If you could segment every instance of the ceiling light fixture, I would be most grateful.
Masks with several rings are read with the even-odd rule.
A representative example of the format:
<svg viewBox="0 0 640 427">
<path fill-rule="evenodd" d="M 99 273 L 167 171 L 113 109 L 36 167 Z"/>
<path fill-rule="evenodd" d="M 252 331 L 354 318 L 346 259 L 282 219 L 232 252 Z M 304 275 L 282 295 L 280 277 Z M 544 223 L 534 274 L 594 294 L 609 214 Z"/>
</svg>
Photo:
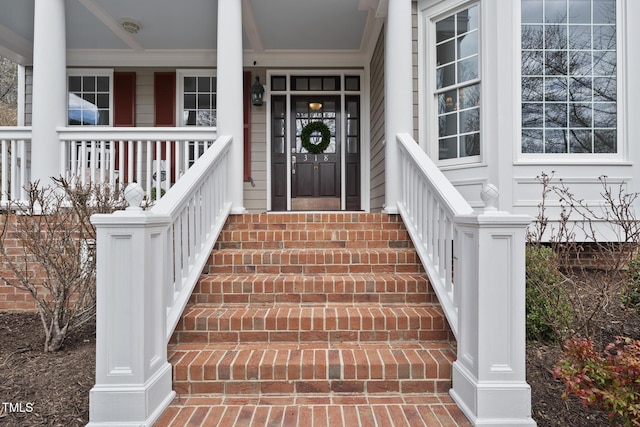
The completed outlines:
<svg viewBox="0 0 640 427">
<path fill-rule="evenodd" d="M 314 111 L 317 111 L 321 109 L 322 107 L 322 103 L 318 102 L 310 102 L 309 105 L 310 109 Z"/>
<path fill-rule="evenodd" d="M 121 27 L 126 31 L 131 34 L 136 34 L 140 31 L 141 27 L 141 25 L 138 21 L 131 18 L 121 18 L 120 23 Z"/>
</svg>

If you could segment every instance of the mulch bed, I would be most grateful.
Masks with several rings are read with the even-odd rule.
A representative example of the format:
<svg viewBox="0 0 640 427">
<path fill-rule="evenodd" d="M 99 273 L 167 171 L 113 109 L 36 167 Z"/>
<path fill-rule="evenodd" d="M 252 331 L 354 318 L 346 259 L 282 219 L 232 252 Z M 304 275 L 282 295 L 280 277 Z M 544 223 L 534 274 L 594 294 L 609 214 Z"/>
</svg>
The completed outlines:
<svg viewBox="0 0 640 427">
<path fill-rule="evenodd" d="M 0 313 L 0 402 L 22 403 L 22 413 L 0 413 L 0 427 L 54 426 L 69 427 L 86 425 L 89 417 L 89 391 L 94 384 L 95 374 L 95 325 L 88 325 L 68 338 L 62 351 L 55 353 L 43 353 L 43 335 L 39 318 L 33 314 L 18 314 Z M 529 343 L 527 351 L 527 380 L 532 387 L 532 413 L 539 427 L 557 426 L 598 427 L 610 425 L 606 415 L 597 409 L 583 407 L 577 399 L 572 398 L 565 402 L 560 397 L 565 387 L 561 383 L 553 379 L 552 368 L 560 356 L 560 346 L 535 343 Z M 640 339 L 640 315 L 631 311 L 625 321 L 601 328 L 597 336 L 602 346 L 615 335 L 622 333 Z M 33 410 L 28 412 L 28 404 L 33 404 Z"/>
<path fill-rule="evenodd" d="M 35 314 L 15 313 L 0 313 L 0 412 L 5 408 L 0 415 L 0 426 L 5 427 L 51 426 L 70 427 L 87 425 L 89 418 L 89 392 L 95 381 L 95 325 L 86 325 L 68 338 L 62 351 L 54 353 L 43 353 L 44 335 L 39 317 Z M 13 408 L 9 408 L 4 402 L 13 404 Z"/>
</svg>

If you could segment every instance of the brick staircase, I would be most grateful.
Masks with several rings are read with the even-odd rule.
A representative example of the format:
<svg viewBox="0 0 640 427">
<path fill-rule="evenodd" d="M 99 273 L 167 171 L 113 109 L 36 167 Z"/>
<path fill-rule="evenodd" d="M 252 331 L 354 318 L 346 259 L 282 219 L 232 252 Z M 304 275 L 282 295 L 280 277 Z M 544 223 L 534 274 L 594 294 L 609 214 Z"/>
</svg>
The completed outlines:
<svg viewBox="0 0 640 427">
<path fill-rule="evenodd" d="M 230 217 L 170 342 L 168 355 L 173 366 L 174 388 L 178 396 L 156 425 L 312 425 L 311 420 L 329 425 L 468 425 L 466 419 L 446 394 L 451 385 L 451 364 L 455 357 L 453 337 L 400 218 L 383 214 L 341 213 L 293 214 L 249 214 Z"/>
</svg>

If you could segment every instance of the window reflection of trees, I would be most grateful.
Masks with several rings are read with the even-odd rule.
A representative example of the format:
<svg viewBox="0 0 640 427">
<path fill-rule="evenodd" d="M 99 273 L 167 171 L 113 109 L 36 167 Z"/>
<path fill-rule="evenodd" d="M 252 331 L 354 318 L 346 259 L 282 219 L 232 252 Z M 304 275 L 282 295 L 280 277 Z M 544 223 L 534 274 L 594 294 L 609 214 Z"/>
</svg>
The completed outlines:
<svg viewBox="0 0 640 427">
<path fill-rule="evenodd" d="M 544 19 L 542 15 L 542 0 L 522 0 L 523 9 L 522 44 L 522 151 L 526 153 L 609 153 L 616 152 L 617 102 L 615 0 L 594 0 L 592 9 L 592 0 L 545 0 L 544 5 Z"/>
<path fill-rule="evenodd" d="M 476 5 L 436 22 L 436 99 L 438 106 L 438 156 L 440 160 L 459 158 L 480 155 L 480 100 L 479 67 L 479 7 Z"/>
</svg>

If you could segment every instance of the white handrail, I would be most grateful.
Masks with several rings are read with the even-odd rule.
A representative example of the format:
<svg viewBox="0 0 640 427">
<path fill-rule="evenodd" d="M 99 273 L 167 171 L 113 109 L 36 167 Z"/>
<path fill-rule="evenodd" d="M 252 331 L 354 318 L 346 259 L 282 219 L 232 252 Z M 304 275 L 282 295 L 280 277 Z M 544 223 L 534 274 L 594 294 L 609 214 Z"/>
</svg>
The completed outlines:
<svg viewBox="0 0 640 427">
<path fill-rule="evenodd" d="M 536 426 L 531 417 L 531 391 L 526 381 L 525 300 L 525 231 L 532 218 L 526 215 L 516 215 L 496 210 L 499 193 L 494 186 L 486 185 L 481 195 L 486 207 L 475 212 L 409 134 L 398 134 L 398 144 L 401 191 L 398 200 L 398 209 L 408 230 L 457 341 L 457 359 L 453 364 L 451 395 L 473 425 L 491 425 Z"/>
<path fill-rule="evenodd" d="M 458 307 L 459 303 L 457 290 L 454 284 L 454 267 L 457 257 L 457 247 L 453 245 L 457 232 L 454 226 L 454 218 L 459 215 L 467 215 L 472 213 L 472 208 L 409 134 L 398 134 L 400 156 L 401 184 L 402 189 L 398 208 L 409 231 L 416 244 L 416 248 L 429 277 L 433 288 L 439 299 L 454 334 L 458 337 Z"/>
<path fill-rule="evenodd" d="M 231 136 L 223 136 L 193 165 L 175 185 L 150 211 L 154 214 L 170 216 L 172 220 L 167 237 L 169 243 L 167 281 L 165 282 L 167 301 L 167 324 L 166 337 L 168 341 L 175 327 L 230 212 L 231 204 L 228 200 L 226 180 L 229 172 L 228 155 L 232 140 Z"/>
<path fill-rule="evenodd" d="M 133 425 L 133 420 L 142 425 L 141 420 L 155 420 L 174 397 L 172 389 L 172 368 L 167 358 L 167 344 L 231 209 L 227 180 L 230 169 L 230 148 L 234 139 L 230 136 L 222 136 L 207 150 L 154 207 L 146 211 L 136 206 L 142 201 L 143 191 L 138 183 L 128 185 L 124 195 L 131 205 L 127 210 L 108 215 L 93 215 L 92 222 L 96 227 L 97 261 L 96 382 L 90 394 L 91 420 L 108 420 L 109 424 Z M 113 414 L 112 408 L 121 408 Z"/>
</svg>

